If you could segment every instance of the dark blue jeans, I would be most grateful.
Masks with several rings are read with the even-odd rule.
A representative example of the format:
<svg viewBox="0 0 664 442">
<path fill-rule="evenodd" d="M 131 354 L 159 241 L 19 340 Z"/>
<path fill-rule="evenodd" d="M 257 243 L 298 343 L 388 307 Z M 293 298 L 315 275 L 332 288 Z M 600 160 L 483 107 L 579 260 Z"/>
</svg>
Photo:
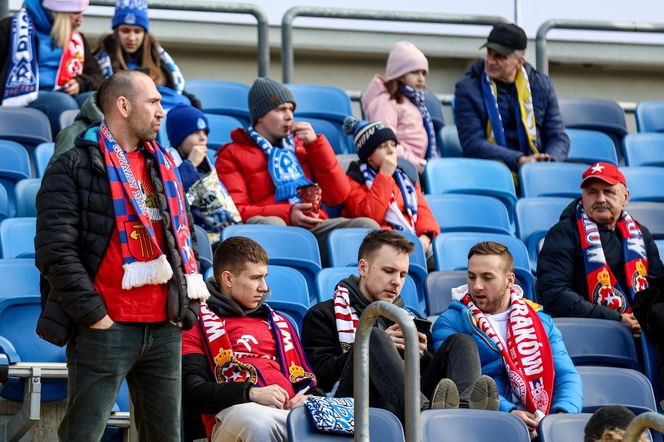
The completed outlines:
<svg viewBox="0 0 664 442">
<path fill-rule="evenodd" d="M 62 441 L 100 441 L 123 379 L 126 377 L 134 409 L 138 433 L 140 441 L 180 441 L 181 377 L 181 328 L 169 323 L 115 323 L 108 329 L 102 330 L 79 327 L 67 347 L 68 382 L 68 400 L 66 414 L 59 428 L 59 436 Z"/>
<path fill-rule="evenodd" d="M 78 110 L 80 106 L 76 99 L 66 93 L 58 91 L 40 90 L 36 100 L 29 104 L 28 107 L 34 108 L 40 110 L 48 117 L 51 127 L 52 135 L 54 140 L 61 128 L 60 125 L 60 116 L 64 111 L 73 109 Z"/>
</svg>

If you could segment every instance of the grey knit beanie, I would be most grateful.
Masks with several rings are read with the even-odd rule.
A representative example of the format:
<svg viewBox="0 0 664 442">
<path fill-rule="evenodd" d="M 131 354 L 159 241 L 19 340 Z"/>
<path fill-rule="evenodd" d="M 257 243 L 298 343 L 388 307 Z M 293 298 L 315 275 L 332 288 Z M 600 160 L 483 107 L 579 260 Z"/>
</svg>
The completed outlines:
<svg viewBox="0 0 664 442">
<path fill-rule="evenodd" d="M 248 104 L 252 126 L 257 120 L 270 111 L 278 107 L 284 103 L 291 102 L 295 107 L 295 100 L 291 91 L 278 82 L 266 77 L 259 77 L 254 82 L 249 92 L 248 99 Z"/>
<path fill-rule="evenodd" d="M 584 432 L 585 433 L 584 442 L 591 442 L 600 439 L 604 431 L 610 429 L 626 429 L 630 422 L 636 416 L 633 412 L 624 406 L 616 405 L 607 405 L 596 410 L 586 425 Z"/>
</svg>

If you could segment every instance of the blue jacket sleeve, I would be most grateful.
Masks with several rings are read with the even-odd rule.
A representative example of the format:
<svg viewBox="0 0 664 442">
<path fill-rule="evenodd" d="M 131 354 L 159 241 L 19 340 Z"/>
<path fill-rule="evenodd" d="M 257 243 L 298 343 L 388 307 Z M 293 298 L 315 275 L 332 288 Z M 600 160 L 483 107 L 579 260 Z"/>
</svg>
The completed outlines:
<svg viewBox="0 0 664 442">
<path fill-rule="evenodd" d="M 178 166 L 178 170 L 181 176 L 183 187 L 186 193 L 192 185 L 199 179 L 198 171 L 197 171 L 195 166 L 188 160 L 184 159 L 180 165 Z"/>
<path fill-rule="evenodd" d="M 548 91 L 546 111 L 542 119 L 541 132 L 542 152 L 550 155 L 554 161 L 564 161 L 567 159 L 570 147 L 570 141 L 565 129 L 560 111 L 556 92 L 549 77 L 542 77 L 545 83 Z"/>
<path fill-rule="evenodd" d="M 434 351 L 437 351 L 446 339 L 453 334 L 458 333 L 465 333 L 462 327 L 461 320 L 461 314 L 457 311 L 448 309 L 448 310 L 442 313 L 435 322 L 432 328 L 432 335 Z"/>
<path fill-rule="evenodd" d="M 465 78 L 456 84 L 455 91 L 455 106 L 454 113 L 460 141 L 465 156 L 487 159 L 499 159 L 506 163 L 512 170 L 516 170 L 516 164 L 518 159 L 523 153 L 486 141 L 486 130 L 487 118 L 479 83 L 471 78 Z"/>
</svg>

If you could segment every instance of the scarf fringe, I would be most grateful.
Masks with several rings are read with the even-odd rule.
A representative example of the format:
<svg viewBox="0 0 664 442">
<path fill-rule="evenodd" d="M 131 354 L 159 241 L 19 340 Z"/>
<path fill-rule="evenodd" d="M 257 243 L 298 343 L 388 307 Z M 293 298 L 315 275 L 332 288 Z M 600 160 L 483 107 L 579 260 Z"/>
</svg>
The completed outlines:
<svg viewBox="0 0 664 442">
<path fill-rule="evenodd" d="M 187 286 L 187 294 L 189 299 L 196 300 L 206 301 L 210 295 L 202 276 L 199 272 L 194 274 L 186 274 L 185 278 Z"/>
<path fill-rule="evenodd" d="M 123 290 L 128 290 L 150 284 L 162 284 L 168 282 L 173 275 L 173 271 L 165 255 L 163 254 L 151 261 L 135 261 L 131 263 L 123 265 L 124 273 L 122 284 Z"/>
<path fill-rule="evenodd" d="M 299 179 L 295 181 L 291 181 L 287 183 L 281 183 L 276 185 L 275 194 L 275 201 L 288 201 L 293 195 L 297 195 L 297 190 L 299 187 L 306 186 L 312 184 L 306 177 L 303 179 Z"/>
</svg>

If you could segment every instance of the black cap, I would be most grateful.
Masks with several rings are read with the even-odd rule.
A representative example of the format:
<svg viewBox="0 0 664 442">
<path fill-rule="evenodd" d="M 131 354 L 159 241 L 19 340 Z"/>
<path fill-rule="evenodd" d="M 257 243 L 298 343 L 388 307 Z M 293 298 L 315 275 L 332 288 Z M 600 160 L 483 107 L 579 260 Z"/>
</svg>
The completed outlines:
<svg viewBox="0 0 664 442">
<path fill-rule="evenodd" d="M 486 43 L 482 47 L 486 47 L 492 49 L 500 54 L 504 56 L 508 55 L 516 50 L 525 50 L 527 46 L 527 37 L 524 30 L 515 24 L 511 23 L 512 24 L 503 24 L 495 25 L 489 35 Z"/>
</svg>

